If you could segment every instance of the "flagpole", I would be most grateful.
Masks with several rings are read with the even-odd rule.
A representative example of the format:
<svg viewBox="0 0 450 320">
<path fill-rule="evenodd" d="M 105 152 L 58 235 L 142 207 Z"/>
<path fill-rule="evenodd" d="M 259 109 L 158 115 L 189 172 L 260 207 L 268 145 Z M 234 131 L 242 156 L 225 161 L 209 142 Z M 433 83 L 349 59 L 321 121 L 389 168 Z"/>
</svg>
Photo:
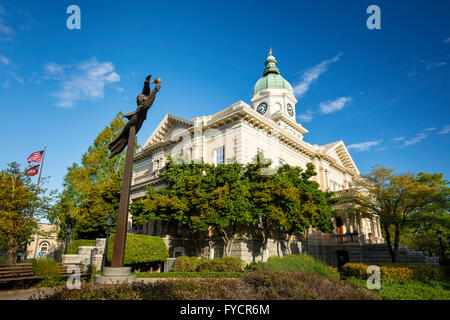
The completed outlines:
<svg viewBox="0 0 450 320">
<path fill-rule="evenodd" d="M 43 154 L 41 160 L 40 168 L 39 173 L 37 184 L 37 190 L 39 189 L 39 185 L 42 171 L 43 166 L 46 152 L 46 147 L 47 147 L 45 144 Z"/>
</svg>

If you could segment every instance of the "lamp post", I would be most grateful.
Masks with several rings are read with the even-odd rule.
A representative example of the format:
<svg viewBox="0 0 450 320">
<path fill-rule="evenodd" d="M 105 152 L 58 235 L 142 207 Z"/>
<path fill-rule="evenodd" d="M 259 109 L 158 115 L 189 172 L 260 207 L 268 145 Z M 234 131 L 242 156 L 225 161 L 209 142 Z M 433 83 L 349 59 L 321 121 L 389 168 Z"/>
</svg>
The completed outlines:
<svg viewBox="0 0 450 320">
<path fill-rule="evenodd" d="M 65 254 L 67 254 L 67 250 L 70 240 L 70 236 L 72 229 L 70 228 L 72 228 L 70 223 L 69 222 L 66 226 L 66 241 Z"/>
<path fill-rule="evenodd" d="M 103 255 L 102 263 L 102 267 L 101 268 L 103 273 L 103 271 L 104 265 L 105 267 L 107 253 L 108 245 L 109 231 L 113 221 L 111 216 L 110 213 L 106 219 L 106 227 L 107 225 L 106 232 L 106 236 L 105 247 Z"/>
</svg>

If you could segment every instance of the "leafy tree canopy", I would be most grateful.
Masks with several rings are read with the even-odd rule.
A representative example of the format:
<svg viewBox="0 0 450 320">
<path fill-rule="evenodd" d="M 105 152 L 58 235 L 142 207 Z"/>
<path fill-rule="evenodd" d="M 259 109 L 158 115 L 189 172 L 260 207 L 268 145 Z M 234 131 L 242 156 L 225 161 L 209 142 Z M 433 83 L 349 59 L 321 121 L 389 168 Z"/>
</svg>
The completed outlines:
<svg viewBox="0 0 450 320">
<path fill-rule="evenodd" d="M 101 131 L 87 151 L 82 157 L 80 164 L 75 163 L 69 167 L 63 183 L 63 191 L 59 194 L 57 202 L 49 216 L 51 222 L 58 224 L 62 227 L 60 236 L 64 238 L 67 223 L 72 225 L 72 234 L 74 238 L 92 239 L 104 235 L 106 228 L 105 218 L 110 214 L 116 220 L 120 197 L 119 191 L 121 187 L 125 154 L 125 152 L 109 160 L 109 152 L 108 145 L 120 132 L 125 124 L 122 113 L 120 111 L 108 126 Z"/>
<path fill-rule="evenodd" d="M 30 241 L 32 237 L 37 231 L 39 218 L 46 215 L 48 208 L 48 204 L 51 200 L 52 192 L 47 196 L 46 189 L 42 188 L 37 189 L 31 180 L 16 162 L 11 162 L 8 167 L 0 172 L 0 238 L 1 246 L 8 251 L 8 263 L 12 263 L 16 252 L 21 248 L 25 247 Z M 46 179 L 45 177 L 42 182 L 44 184 Z"/>
<path fill-rule="evenodd" d="M 401 231 L 419 224 L 437 227 L 435 223 L 438 216 L 434 214 L 442 210 L 448 213 L 450 202 L 448 182 L 441 173 L 419 173 L 415 175 L 411 173 L 394 173 L 392 169 L 379 166 L 375 166 L 370 173 L 362 179 L 353 181 L 353 191 L 343 195 L 343 201 L 352 203 L 369 213 L 379 216 L 381 225 L 384 231 L 387 244 L 393 262 L 396 261 Z"/>
<path fill-rule="evenodd" d="M 270 161 L 262 161 L 258 154 L 255 162 L 244 165 L 235 162 L 217 166 L 203 163 L 176 163 L 169 158 L 165 171 L 160 174 L 165 186 L 159 189 L 148 188 L 146 196 L 143 200 L 135 202 L 132 206 L 133 223 L 141 226 L 151 220 L 162 220 L 179 224 L 191 232 L 203 232 L 212 228 L 225 242 L 227 256 L 230 252 L 232 243 L 239 233 L 258 232 L 262 235 L 266 243 L 270 235 L 281 230 L 290 235 L 301 232 L 313 227 L 325 232 L 332 231 L 331 219 L 335 214 L 331 207 L 337 201 L 332 193 L 322 192 L 318 184 L 310 179 L 315 173 L 313 165 L 309 163 L 306 170 L 285 165 L 277 170 L 269 171 Z"/>
</svg>

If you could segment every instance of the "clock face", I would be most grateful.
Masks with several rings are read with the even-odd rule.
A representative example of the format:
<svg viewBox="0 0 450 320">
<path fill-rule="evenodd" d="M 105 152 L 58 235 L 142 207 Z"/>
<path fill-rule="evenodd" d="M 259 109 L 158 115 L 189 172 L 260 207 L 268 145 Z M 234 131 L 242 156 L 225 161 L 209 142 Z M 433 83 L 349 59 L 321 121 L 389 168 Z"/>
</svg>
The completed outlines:
<svg viewBox="0 0 450 320">
<path fill-rule="evenodd" d="M 289 104 L 287 104 L 287 111 L 289 115 L 290 116 L 292 117 L 294 112 L 293 109 L 293 107 Z"/>
<path fill-rule="evenodd" d="M 267 110 L 268 107 L 266 103 L 263 103 L 259 104 L 259 105 L 256 110 L 257 110 L 257 112 L 263 115 Z"/>
</svg>

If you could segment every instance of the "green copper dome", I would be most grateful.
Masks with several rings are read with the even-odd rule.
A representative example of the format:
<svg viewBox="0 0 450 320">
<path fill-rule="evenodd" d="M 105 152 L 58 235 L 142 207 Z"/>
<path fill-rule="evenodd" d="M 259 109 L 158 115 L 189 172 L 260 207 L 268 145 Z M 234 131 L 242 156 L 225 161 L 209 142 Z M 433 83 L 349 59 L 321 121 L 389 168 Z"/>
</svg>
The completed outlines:
<svg viewBox="0 0 450 320">
<path fill-rule="evenodd" d="M 262 90 L 270 88 L 280 88 L 288 90 L 293 93 L 292 87 L 288 81 L 283 78 L 280 74 L 279 70 L 277 67 L 277 62 L 275 58 L 270 54 L 265 62 L 266 67 L 263 73 L 263 77 L 258 80 L 255 86 L 254 94 Z"/>
</svg>

